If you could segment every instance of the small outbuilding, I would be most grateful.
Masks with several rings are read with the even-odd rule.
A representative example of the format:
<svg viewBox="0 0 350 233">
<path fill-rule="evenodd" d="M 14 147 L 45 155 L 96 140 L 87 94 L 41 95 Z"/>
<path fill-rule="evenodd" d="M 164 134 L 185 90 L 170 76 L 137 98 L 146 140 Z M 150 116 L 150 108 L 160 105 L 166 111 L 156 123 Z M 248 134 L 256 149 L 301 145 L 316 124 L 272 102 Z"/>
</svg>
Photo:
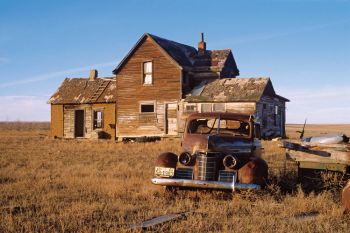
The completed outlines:
<svg viewBox="0 0 350 233">
<path fill-rule="evenodd" d="M 58 138 L 104 138 L 115 139 L 115 127 L 116 85 L 115 78 L 97 78 L 97 70 L 91 70 L 89 78 L 66 78 L 56 92 L 51 97 L 48 102 L 51 106 L 51 136 Z"/>
</svg>

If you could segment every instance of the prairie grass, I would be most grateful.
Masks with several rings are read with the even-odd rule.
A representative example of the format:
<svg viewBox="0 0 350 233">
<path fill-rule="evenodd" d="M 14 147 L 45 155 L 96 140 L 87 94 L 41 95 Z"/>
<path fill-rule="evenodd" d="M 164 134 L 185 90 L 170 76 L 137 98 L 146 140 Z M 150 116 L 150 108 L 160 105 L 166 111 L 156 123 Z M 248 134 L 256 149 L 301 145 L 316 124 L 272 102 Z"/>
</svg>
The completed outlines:
<svg viewBox="0 0 350 233">
<path fill-rule="evenodd" d="M 216 191 L 181 191 L 176 194 L 166 193 L 162 188 L 151 184 L 150 179 L 153 174 L 153 161 L 158 154 L 165 151 L 172 151 L 177 153 L 181 151 L 179 140 L 165 140 L 148 143 L 132 143 L 126 144 L 100 140 L 91 141 L 83 140 L 55 140 L 48 137 L 48 128 L 46 123 L 25 123 L 10 125 L 3 123 L 0 128 L 0 232 L 134 232 L 127 225 L 165 214 L 192 211 L 185 219 L 171 222 L 149 229 L 149 231 L 164 232 L 349 232 L 350 216 L 344 215 L 340 201 L 339 192 L 326 191 L 318 194 L 305 195 L 298 186 L 296 178 L 296 166 L 291 162 L 285 160 L 284 149 L 279 147 L 278 142 L 263 141 L 264 157 L 269 163 L 269 184 L 266 189 L 258 192 L 247 191 L 234 194 Z M 319 133 L 333 130 L 333 126 L 307 126 L 311 132 Z M 293 125 L 287 128 L 288 136 L 296 138 L 298 136 L 294 131 L 302 127 Z M 338 128 L 349 135 L 350 125 L 343 125 Z M 313 218 L 302 218 L 304 213 L 319 213 Z"/>
</svg>

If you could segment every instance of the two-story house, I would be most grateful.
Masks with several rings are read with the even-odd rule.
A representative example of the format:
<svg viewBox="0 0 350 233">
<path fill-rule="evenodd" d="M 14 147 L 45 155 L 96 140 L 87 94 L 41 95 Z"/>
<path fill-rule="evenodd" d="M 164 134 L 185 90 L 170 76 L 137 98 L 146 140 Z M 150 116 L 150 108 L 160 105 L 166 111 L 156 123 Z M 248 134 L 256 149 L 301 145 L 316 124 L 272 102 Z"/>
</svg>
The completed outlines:
<svg viewBox="0 0 350 233">
<path fill-rule="evenodd" d="M 114 70 L 115 78 L 115 87 L 112 98 L 105 100 L 106 109 L 110 109 L 114 104 L 115 114 L 109 114 L 108 123 L 102 131 L 107 130 L 112 139 L 117 139 L 143 137 L 166 137 L 181 136 L 186 118 L 190 113 L 197 112 L 223 111 L 240 112 L 254 115 L 261 121 L 263 134 L 267 137 L 285 135 L 285 104 L 288 100 L 276 94 L 269 78 L 237 78 L 239 71 L 232 53 L 231 49 L 215 50 L 207 50 L 203 34 L 197 48 L 145 33 L 138 41 Z M 76 131 L 77 123 L 74 119 L 79 117 L 77 112 L 68 114 L 64 111 L 74 111 L 82 106 L 77 105 L 75 101 L 69 101 L 75 103 L 62 106 L 63 112 L 62 122 L 56 122 L 52 116 L 52 135 L 57 136 L 56 131 L 61 127 L 63 137 L 74 137 L 73 131 Z M 94 99 L 99 100 L 108 86 L 103 86 L 91 91 L 89 102 L 83 101 L 85 108 L 90 110 L 94 104 Z M 85 132 L 91 132 L 95 116 L 88 110 L 85 113 Z M 57 105 L 65 103 L 56 101 L 58 92 L 62 100 L 68 98 L 58 91 L 50 100 L 53 109 L 57 109 Z M 100 121 L 104 122 L 108 115 L 102 111 Z M 63 87 L 69 88 L 69 82 L 65 81 Z M 90 138 L 91 134 L 85 133 L 83 137 Z M 81 92 L 86 92 L 86 88 L 82 88 Z M 74 96 L 82 94 L 77 91 Z M 113 129 L 106 126 L 113 125 Z M 66 115 L 72 116 L 66 119 Z M 72 132 L 64 132 L 68 130 Z"/>
</svg>

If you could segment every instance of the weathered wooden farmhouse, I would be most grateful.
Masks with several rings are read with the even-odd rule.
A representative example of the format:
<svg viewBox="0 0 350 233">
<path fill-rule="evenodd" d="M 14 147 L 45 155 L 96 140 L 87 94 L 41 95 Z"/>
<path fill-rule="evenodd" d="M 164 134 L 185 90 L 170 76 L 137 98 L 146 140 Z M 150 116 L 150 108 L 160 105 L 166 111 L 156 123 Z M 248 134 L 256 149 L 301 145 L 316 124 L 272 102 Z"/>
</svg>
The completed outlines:
<svg viewBox="0 0 350 233">
<path fill-rule="evenodd" d="M 116 83 L 115 78 L 97 78 L 97 70 L 91 70 L 89 78 L 66 78 L 59 88 L 48 101 L 51 105 L 51 136 L 59 138 L 106 138 L 115 139 L 115 118 L 116 88 Z"/>
<path fill-rule="evenodd" d="M 237 79 L 239 72 L 231 49 L 217 50 L 207 50 L 202 33 L 197 50 L 193 47 L 168 40 L 146 33 L 139 40 L 117 67 L 114 71 L 117 81 L 117 96 L 116 121 L 117 129 L 116 137 L 159 136 L 180 135 L 183 131 L 185 120 L 188 113 L 198 112 L 221 111 L 243 112 L 256 115 L 262 122 L 264 136 L 284 136 L 285 120 L 285 104 L 288 100 L 280 96 L 276 95 L 270 79 Z"/>
<path fill-rule="evenodd" d="M 186 118 L 190 113 L 199 112 L 221 111 L 246 113 L 255 115 L 261 122 L 264 137 L 285 136 L 285 104 L 288 100 L 276 94 L 269 78 L 235 78 L 240 74 L 231 49 L 215 50 L 207 50 L 202 33 L 198 48 L 186 45 L 145 33 L 114 70 L 115 78 L 97 78 L 93 71 L 90 78 L 80 79 L 66 79 L 58 90 L 51 98 L 49 102 L 52 107 L 52 136 L 68 138 L 86 138 L 106 136 L 112 139 L 117 139 L 141 137 L 174 137 L 182 135 Z M 101 127 L 95 128 L 96 121 L 103 122 Z"/>
</svg>

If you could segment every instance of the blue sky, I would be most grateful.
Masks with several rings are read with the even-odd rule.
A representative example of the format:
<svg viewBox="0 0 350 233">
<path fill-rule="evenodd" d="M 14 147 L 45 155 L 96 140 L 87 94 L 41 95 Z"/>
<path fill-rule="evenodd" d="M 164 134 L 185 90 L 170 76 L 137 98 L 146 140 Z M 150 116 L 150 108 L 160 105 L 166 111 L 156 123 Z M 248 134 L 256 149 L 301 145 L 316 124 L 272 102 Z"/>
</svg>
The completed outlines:
<svg viewBox="0 0 350 233">
<path fill-rule="evenodd" d="M 24 1 L 0 0 L 0 120 L 45 121 L 50 120 L 50 109 L 46 102 L 65 77 L 84 77 L 92 67 L 97 68 L 100 76 L 111 76 L 114 68 L 145 31 L 150 33 L 196 47 L 200 32 L 204 32 L 208 49 L 230 48 L 233 52 L 242 77 L 253 77 L 266 76 L 270 77 L 277 92 L 291 100 L 287 107 L 287 123 L 302 123 L 306 117 L 310 123 L 350 123 L 350 0 L 252 0 L 230 1 L 191 1 L 187 0 L 157 1 L 50 1 Z"/>
</svg>

